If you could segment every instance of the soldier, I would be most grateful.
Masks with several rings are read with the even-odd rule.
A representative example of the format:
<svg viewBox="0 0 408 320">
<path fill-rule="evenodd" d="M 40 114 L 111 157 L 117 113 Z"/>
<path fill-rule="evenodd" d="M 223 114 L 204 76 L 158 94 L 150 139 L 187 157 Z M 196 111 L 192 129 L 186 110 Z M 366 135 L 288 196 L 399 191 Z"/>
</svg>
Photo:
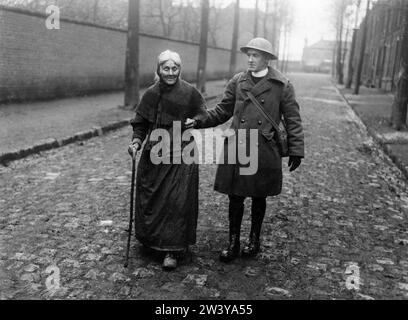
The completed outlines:
<svg viewBox="0 0 408 320">
<path fill-rule="evenodd" d="M 266 197 L 280 195 L 282 187 L 282 158 L 278 149 L 272 124 L 260 111 L 248 97 L 248 91 L 252 94 L 275 122 L 279 123 L 282 115 L 285 121 L 288 137 L 289 160 L 288 164 L 291 172 L 298 168 L 304 155 L 304 139 L 301 119 L 299 111 L 299 106 L 295 99 L 294 88 L 285 76 L 275 69 L 269 66 L 269 62 L 277 58 L 272 52 L 272 44 L 264 38 L 255 38 L 250 41 L 247 46 L 240 48 L 248 57 L 248 71 L 237 74 L 229 81 L 222 100 L 214 109 L 207 111 L 205 116 L 199 115 L 186 123 L 187 127 L 202 128 L 216 127 L 233 117 L 231 129 L 236 130 L 241 129 L 247 132 L 251 129 L 256 129 L 258 133 L 258 171 L 252 175 L 241 175 L 239 169 L 245 167 L 239 163 L 231 164 L 220 164 L 217 170 L 214 189 L 229 196 L 229 244 L 226 249 L 221 252 L 220 257 L 221 262 L 230 262 L 237 258 L 240 252 L 240 231 L 244 208 L 244 201 L 246 197 L 252 197 L 251 216 L 251 228 L 248 242 L 241 252 L 243 257 L 255 257 L 260 251 L 260 239 L 261 229 L 266 209 Z M 227 153 L 228 143 L 226 138 L 224 144 L 224 153 Z"/>
</svg>

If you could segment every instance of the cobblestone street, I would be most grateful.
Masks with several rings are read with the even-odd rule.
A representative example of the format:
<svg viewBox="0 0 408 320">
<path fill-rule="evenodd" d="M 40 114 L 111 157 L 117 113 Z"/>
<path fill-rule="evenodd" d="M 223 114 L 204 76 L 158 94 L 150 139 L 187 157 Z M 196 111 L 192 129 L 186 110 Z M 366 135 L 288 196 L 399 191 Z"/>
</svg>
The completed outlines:
<svg viewBox="0 0 408 320">
<path fill-rule="evenodd" d="M 228 265 L 219 262 L 218 256 L 228 237 L 227 197 L 213 191 L 216 165 L 200 165 L 200 208 L 198 225 L 197 244 L 191 248 L 193 260 L 185 259 L 174 273 L 162 271 L 161 260 L 141 254 L 138 243 L 132 238 L 131 260 L 128 268 L 123 268 L 128 226 L 131 161 L 126 149 L 132 135 L 130 126 L 107 135 L 28 157 L 0 168 L 0 299 L 9 299 L 408 299 L 408 193 L 406 179 L 367 134 L 360 121 L 342 99 L 327 75 L 291 74 L 292 79 L 301 105 L 306 145 L 306 157 L 299 170 L 290 174 L 285 163 L 283 194 L 269 199 L 262 235 L 262 253 L 254 260 L 239 259 Z M 246 240 L 250 228 L 249 211 L 250 202 L 247 198 L 241 242 Z M 54 291 L 46 289 L 51 275 L 56 276 L 59 270 L 59 289 Z M 214 107 L 214 100 L 208 108 Z"/>
</svg>

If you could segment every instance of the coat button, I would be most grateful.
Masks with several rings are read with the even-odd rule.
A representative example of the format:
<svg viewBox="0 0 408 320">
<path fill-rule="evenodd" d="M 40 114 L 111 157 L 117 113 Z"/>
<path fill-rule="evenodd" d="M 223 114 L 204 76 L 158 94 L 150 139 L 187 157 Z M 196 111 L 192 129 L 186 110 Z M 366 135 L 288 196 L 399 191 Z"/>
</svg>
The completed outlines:
<svg viewBox="0 0 408 320">
<path fill-rule="evenodd" d="M 241 123 L 245 123 L 245 119 L 241 119 Z"/>
<path fill-rule="evenodd" d="M 258 124 L 261 125 L 262 123 L 261 119 L 260 121 L 259 119 Z"/>
<path fill-rule="evenodd" d="M 263 99 L 261 99 L 261 103 L 264 103 L 266 101 Z"/>
</svg>

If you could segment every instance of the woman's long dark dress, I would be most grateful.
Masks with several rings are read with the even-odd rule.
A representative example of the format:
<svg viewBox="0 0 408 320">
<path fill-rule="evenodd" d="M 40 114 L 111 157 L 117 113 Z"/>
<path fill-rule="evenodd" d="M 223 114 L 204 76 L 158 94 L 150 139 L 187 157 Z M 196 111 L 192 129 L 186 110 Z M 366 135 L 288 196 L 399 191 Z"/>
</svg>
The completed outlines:
<svg viewBox="0 0 408 320">
<path fill-rule="evenodd" d="M 149 139 L 151 131 L 157 128 L 168 130 L 172 141 L 172 130 L 174 120 L 184 123 L 187 118 L 192 118 L 205 112 L 206 108 L 204 99 L 196 89 L 185 81 L 179 79 L 175 86 L 167 87 L 157 83 L 147 90 L 136 110 L 136 116 L 131 122 L 134 133 L 132 137 L 144 141 L 147 135 L 147 140 L 142 152 L 137 171 L 135 215 L 135 229 L 137 239 L 145 246 L 161 251 L 181 251 L 196 242 L 196 232 L 198 212 L 198 164 L 172 164 L 154 164 L 151 160 L 151 149 L 158 142 L 153 142 Z M 176 147 L 171 143 L 170 152 Z M 186 142 L 182 147 L 190 142 Z"/>
</svg>

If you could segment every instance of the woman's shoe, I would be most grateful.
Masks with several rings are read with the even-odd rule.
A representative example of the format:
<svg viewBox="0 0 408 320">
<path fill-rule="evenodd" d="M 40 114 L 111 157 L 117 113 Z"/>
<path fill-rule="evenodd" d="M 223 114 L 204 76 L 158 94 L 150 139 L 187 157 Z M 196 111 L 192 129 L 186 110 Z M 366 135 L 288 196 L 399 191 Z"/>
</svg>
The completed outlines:
<svg viewBox="0 0 408 320">
<path fill-rule="evenodd" d="M 169 271 L 173 270 L 177 268 L 177 260 L 174 254 L 168 253 L 165 257 L 163 261 L 163 268 L 168 271 Z"/>
</svg>

